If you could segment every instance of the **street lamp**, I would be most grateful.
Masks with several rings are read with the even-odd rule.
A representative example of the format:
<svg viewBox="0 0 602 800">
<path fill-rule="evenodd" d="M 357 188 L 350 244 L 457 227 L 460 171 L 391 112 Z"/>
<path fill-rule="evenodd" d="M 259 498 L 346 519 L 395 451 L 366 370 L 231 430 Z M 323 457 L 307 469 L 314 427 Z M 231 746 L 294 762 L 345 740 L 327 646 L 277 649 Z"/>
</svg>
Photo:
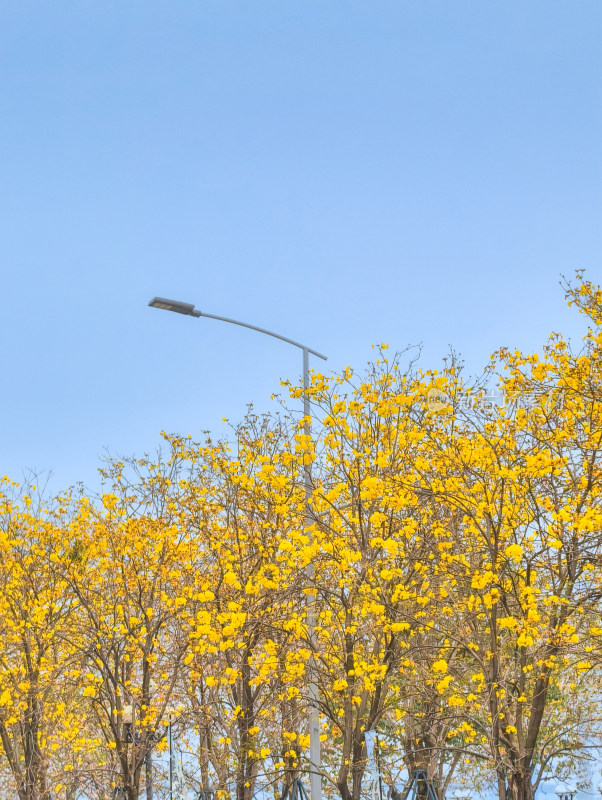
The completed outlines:
<svg viewBox="0 0 602 800">
<path fill-rule="evenodd" d="M 577 793 L 577 789 L 572 785 L 568 785 L 561 783 L 559 783 L 554 790 L 556 795 L 558 796 L 559 800 L 574 800 L 575 794 Z"/>
<path fill-rule="evenodd" d="M 149 306 L 194 317 L 205 317 L 245 327 L 284 341 L 302 350 L 303 356 L 303 382 L 304 394 L 303 405 L 305 434 L 310 437 L 311 429 L 309 397 L 307 393 L 309 386 L 309 353 L 327 361 L 326 356 L 294 340 L 263 328 L 240 321 L 200 311 L 192 304 L 156 297 L 149 302 Z M 320 737 L 317 676 L 314 663 L 311 668 L 309 685 L 310 715 L 309 725 L 310 733 L 310 778 L 311 800 L 321 800 L 321 774 Z M 307 618 L 312 654 L 315 650 L 316 641 L 315 630 L 316 623 L 315 596 L 313 591 L 307 597 Z M 311 481 L 311 464 L 304 464 L 304 478 L 306 517 L 306 525 L 310 525 L 312 521 L 310 509 Z M 312 582 L 315 574 L 313 564 L 309 563 L 305 573 Z"/>
</svg>

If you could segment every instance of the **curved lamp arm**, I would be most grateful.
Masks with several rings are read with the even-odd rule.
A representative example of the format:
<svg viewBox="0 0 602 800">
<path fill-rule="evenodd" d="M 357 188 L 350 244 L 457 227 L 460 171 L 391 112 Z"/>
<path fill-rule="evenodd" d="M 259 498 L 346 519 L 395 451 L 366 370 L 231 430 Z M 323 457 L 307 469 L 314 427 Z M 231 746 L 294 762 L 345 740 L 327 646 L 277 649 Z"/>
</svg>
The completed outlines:
<svg viewBox="0 0 602 800">
<path fill-rule="evenodd" d="M 206 317 L 245 327 L 273 337 L 282 340 L 295 346 L 324 360 L 328 360 L 326 356 L 298 342 L 289 338 L 263 328 L 247 323 L 229 318 L 202 312 L 192 304 L 155 297 L 147 304 L 152 307 L 171 311 L 194 317 Z"/>
</svg>

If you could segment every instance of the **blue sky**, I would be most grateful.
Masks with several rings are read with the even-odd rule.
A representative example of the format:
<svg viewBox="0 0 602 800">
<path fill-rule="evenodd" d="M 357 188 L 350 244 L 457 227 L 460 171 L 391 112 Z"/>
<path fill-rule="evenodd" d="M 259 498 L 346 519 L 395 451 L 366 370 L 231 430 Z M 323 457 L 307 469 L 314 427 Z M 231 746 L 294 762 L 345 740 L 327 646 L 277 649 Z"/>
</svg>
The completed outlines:
<svg viewBox="0 0 602 800">
<path fill-rule="evenodd" d="M 211 320 L 195 320 L 147 308 L 154 294 L 188 301 L 209 312 L 239 318 L 300 340 L 329 355 L 329 368 L 361 367 L 371 355 L 371 343 L 388 342 L 392 348 L 423 342 L 425 366 L 437 366 L 451 343 L 475 371 L 499 344 L 536 349 L 552 329 L 579 337 L 583 321 L 565 307 L 558 275 L 583 267 L 594 280 L 602 278 L 602 98 L 601 65 L 602 3 L 598 0 L 410 0 L 83 0 L 0 2 L 0 260 L 2 271 L 0 434 L 0 470 L 18 479 L 25 468 L 53 469 L 56 488 L 81 480 L 93 488 L 104 448 L 120 455 L 155 450 L 162 429 L 184 433 L 221 429 L 221 417 L 240 418 L 249 402 L 264 410 L 282 378 L 300 375 L 300 353 L 281 342 Z"/>
</svg>

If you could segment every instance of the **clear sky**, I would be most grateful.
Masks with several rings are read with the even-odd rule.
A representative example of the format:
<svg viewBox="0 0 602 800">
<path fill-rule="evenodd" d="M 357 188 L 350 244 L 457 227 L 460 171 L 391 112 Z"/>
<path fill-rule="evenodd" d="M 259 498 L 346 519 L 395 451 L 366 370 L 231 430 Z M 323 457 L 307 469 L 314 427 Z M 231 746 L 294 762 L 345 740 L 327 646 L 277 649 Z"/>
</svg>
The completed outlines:
<svg viewBox="0 0 602 800">
<path fill-rule="evenodd" d="M 222 416 L 239 419 L 250 401 L 263 410 L 282 378 L 300 375 L 300 353 L 290 346 L 230 325 L 148 309 L 148 300 L 156 294 L 192 302 L 207 311 L 244 320 L 298 339 L 327 354 L 331 369 L 364 365 L 377 341 L 395 348 L 422 341 L 425 366 L 437 366 L 451 343 L 475 370 L 502 344 L 533 350 L 555 329 L 578 337 L 583 322 L 565 307 L 558 276 L 583 266 L 592 279 L 602 279 L 602 2 L 598 0 L 137 0 L 0 0 L 0 224 L 2 381 L 0 395 L 0 471 L 19 479 L 24 468 L 53 469 L 57 488 L 81 480 L 93 488 L 102 451 L 140 454 L 157 448 L 160 430 L 197 434 L 202 429 L 220 430 Z"/>
</svg>

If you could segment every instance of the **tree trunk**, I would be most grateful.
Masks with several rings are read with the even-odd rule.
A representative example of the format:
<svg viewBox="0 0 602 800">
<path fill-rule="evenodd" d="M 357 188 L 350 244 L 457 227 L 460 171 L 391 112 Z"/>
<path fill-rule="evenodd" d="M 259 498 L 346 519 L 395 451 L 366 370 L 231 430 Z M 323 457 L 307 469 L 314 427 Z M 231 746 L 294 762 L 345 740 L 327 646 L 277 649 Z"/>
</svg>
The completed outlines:
<svg viewBox="0 0 602 800">
<path fill-rule="evenodd" d="M 360 800 L 362 785 L 362 781 L 367 764 L 366 755 L 365 739 L 362 734 L 361 740 L 354 743 L 353 753 L 352 776 L 352 793 L 351 791 L 352 800 Z"/>
<path fill-rule="evenodd" d="M 512 800 L 534 800 L 534 795 L 530 769 L 529 771 L 519 772 L 509 774 L 508 779 L 508 787 Z"/>
<path fill-rule="evenodd" d="M 239 691 L 239 703 L 241 707 L 239 719 L 239 760 L 237 772 L 236 800 L 252 800 L 255 788 L 256 770 L 256 759 L 249 755 L 251 740 L 249 732 L 255 723 L 255 713 L 253 693 L 251 683 L 251 670 L 249 664 L 252 651 L 252 644 L 245 649 L 241 665 L 241 677 Z"/>
<path fill-rule="evenodd" d="M 498 766 L 496 770 L 497 784 L 498 796 L 498 800 L 507 800 L 507 794 L 505 773 L 502 767 Z"/>
</svg>

